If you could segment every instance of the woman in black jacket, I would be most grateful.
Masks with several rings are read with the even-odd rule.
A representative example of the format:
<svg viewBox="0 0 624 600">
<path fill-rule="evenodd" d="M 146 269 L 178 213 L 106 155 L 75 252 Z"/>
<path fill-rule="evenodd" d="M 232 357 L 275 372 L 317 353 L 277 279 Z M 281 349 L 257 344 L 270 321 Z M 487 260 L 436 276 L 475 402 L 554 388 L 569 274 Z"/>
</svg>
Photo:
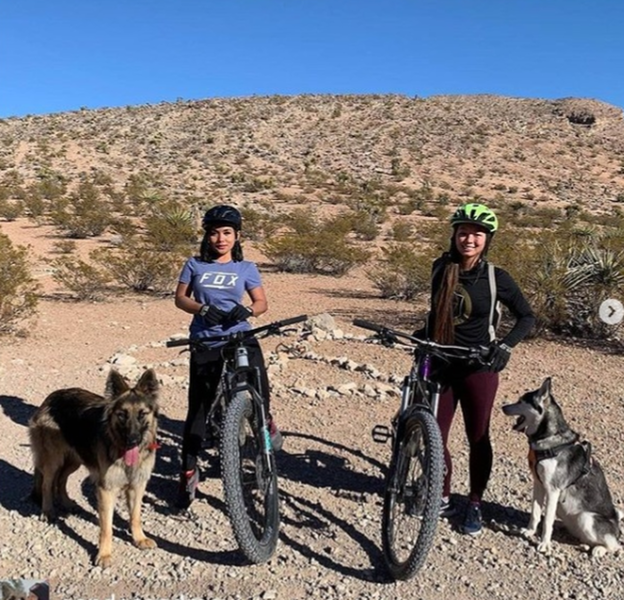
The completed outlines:
<svg viewBox="0 0 624 600">
<path fill-rule="evenodd" d="M 448 517 L 456 512 L 450 501 L 452 462 L 448 447 L 448 438 L 457 405 L 461 405 L 469 447 L 470 494 L 468 508 L 461 530 L 474 536 L 483 529 L 480 503 L 492 470 L 492 449 L 489 433 L 491 413 L 499 382 L 499 373 L 507 364 L 513 348 L 528 334 L 535 322 L 533 312 L 513 278 L 504 270 L 489 264 L 486 259 L 487 252 L 498 226 L 498 220 L 493 211 L 483 204 L 471 203 L 459 207 L 450 220 L 453 230 L 450 249 L 434 262 L 432 272 L 431 309 L 427 322 L 426 336 L 437 343 L 467 346 L 490 345 L 489 367 L 471 365 L 458 361 L 444 366 L 440 373 L 443 389 L 440 399 L 437 418 L 442 432 L 445 456 L 445 474 L 441 516 Z M 499 302 L 507 307 L 516 320 L 515 324 L 502 340 L 496 341 L 494 335 L 497 306 Z"/>
</svg>

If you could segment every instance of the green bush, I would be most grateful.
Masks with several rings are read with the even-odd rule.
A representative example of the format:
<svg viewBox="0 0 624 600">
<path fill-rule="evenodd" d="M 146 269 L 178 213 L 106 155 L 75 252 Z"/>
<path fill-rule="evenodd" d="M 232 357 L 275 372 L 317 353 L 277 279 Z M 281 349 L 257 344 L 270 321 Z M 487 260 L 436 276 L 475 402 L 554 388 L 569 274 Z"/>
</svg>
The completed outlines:
<svg viewBox="0 0 624 600">
<path fill-rule="evenodd" d="M 78 190 L 67 199 L 63 198 L 55 200 L 52 204 L 52 208 L 50 217 L 53 224 L 71 238 L 81 239 L 101 235 L 111 223 L 110 208 L 106 203 L 101 200 L 99 190 L 89 182 L 84 182 L 79 185 Z"/>
<path fill-rule="evenodd" d="M 543 230 L 531 236 L 510 230 L 497 234 L 491 255 L 492 262 L 508 270 L 522 289 L 537 317 L 536 335 L 547 331 L 589 338 L 602 338 L 609 335 L 612 330 L 599 319 L 598 309 L 602 301 L 610 297 L 620 298 L 624 289 L 624 250 L 609 246 L 609 239 L 599 235 L 578 236 L 573 229 L 562 227 L 552 231 Z"/>
<path fill-rule="evenodd" d="M 52 267 L 54 268 L 53 279 L 58 283 L 73 293 L 76 299 L 93 301 L 100 300 L 105 296 L 108 284 L 112 278 L 102 269 L 89 264 L 80 259 L 66 256 L 52 260 Z"/>
<path fill-rule="evenodd" d="M 75 252 L 77 248 L 76 242 L 73 240 L 61 239 L 63 240 L 57 240 L 53 245 L 53 251 L 59 254 L 71 254 Z"/>
<path fill-rule="evenodd" d="M 349 218 L 341 216 L 321 222 L 303 211 L 296 211 L 284 219 L 291 231 L 273 237 L 263 245 L 263 250 L 281 271 L 296 273 L 314 273 L 341 276 L 357 265 L 365 262 L 369 256 L 368 252 L 351 244 L 347 238 L 351 225 Z"/>
<path fill-rule="evenodd" d="M 423 247 L 412 244 L 393 244 L 388 247 L 382 248 L 382 256 L 376 265 L 367 271 L 367 276 L 380 292 L 382 298 L 398 300 L 411 300 L 430 291 L 430 280 L 432 263 L 437 255 L 434 247 Z"/>
<path fill-rule="evenodd" d="M 14 221 L 22 215 L 24 210 L 24 206 L 22 201 L 0 201 L 0 217 L 4 218 L 7 221 Z"/>
<path fill-rule="evenodd" d="M 17 322 L 30 316 L 34 313 L 37 303 L 37 297 L 38 285 L 31 275 L 28 260 L 28 250 L 22 246 L 14 246 L 7 235 L 0 234 L 0 334 L 12 333 L 18 331 Z"/>
<path fill-rule="evenodd" d="M 164 252 L 157 249 L 148 240 L 144 241 L 137 238 L 132 238 L 116 249 L 108 248 L 95 250 L 89 255 L 93 262 L 101 266 L 115 282 L 132 291 L 160 295 L 172 292 L 186 255 L 179 252 Z"/>
<path fill-rule="evenodd" d="M 398 242 L 409 241 L 413 236 L 413 228 L 412 224 L 406 221 L 402 220 L 398 220 L 393 223 L 391 230 L 391 234 L 393 239 Z"/>
<path fill-rule="evenodd" d="M 149 242 L 158 251 L 166 252 L 179 250 L 186 254 L 197 244 L 198 230 L 194 213 L 174 202 L 168 202 L 156 209 L 153 214 L 145 218 L 146 235 Z"/>
</svg>

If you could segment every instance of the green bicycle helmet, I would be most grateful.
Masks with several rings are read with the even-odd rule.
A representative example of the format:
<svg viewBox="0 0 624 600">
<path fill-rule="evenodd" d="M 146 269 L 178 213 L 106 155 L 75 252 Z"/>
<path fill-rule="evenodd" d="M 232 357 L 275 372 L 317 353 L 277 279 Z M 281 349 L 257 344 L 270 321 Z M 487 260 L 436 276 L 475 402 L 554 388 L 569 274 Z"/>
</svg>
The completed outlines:
<svg viewBox="0 0 624 600">
<path fill-rule="evenodd" d="M 455 227 L 461 224 L 470 224 L 479 225 L 483 227 L 491 234 L 495 233 L 498 228 L 498 220 L 494 212 L 485 205 L 477 203 L 469 203 L 459 207 L 451 218 L 451 225 Z"/>
</svg>

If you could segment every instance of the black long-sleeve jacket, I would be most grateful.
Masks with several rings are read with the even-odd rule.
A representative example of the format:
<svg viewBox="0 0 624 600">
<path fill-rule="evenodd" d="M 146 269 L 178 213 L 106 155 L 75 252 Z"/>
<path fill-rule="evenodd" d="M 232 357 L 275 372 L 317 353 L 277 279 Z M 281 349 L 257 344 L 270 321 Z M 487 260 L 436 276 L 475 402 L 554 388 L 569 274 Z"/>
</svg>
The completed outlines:
<svg viewBox="0 0 624 600">
<path fill-rule="evenodd" d="M 470 271 L 460 273 L 454 301 L 454 318 L 455 343 L 464 346 L 486 345 L 490 343 L 489 327 L 490 323 L 491 297 L 488 275 L 487 261 L 482 260 Z M 497 299 L 509 310 L 516 320 L 514 325 L 501 341 L 510 347 L 514 347 L 530 332 L 535 322 L 534 313 L 515 281 L 504 269 L 494 266 Z M 435 305 L 442 281 L 445 258 L 441 257 L 434 262 L 432 270 L 431 310 L 427 322 L 427 330 L 430 336 L 434 325 Z"/>
</svg>

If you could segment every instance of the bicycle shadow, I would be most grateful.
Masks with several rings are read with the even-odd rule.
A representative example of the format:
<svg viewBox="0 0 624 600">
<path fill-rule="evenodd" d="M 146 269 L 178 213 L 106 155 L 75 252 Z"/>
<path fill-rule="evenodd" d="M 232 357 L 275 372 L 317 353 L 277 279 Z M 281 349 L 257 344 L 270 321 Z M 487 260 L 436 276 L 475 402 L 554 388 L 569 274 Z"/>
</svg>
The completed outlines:
<svg viewBox="0 0 624 600">
<path fill-rule="evenodd" d="M 338 490 L 365 493 L 383 493 L 383 477 L 387 469 L 386 464 L 366 455 L 361 451 L 314 435 L 297 432 L 281 431 L 286 441 L 291 438 L 298 438 L 331 448 L 336 452 L 331 453 L 309 448 L 300 453 L 289 453 L 283 449 L 277 455 L 278 469 L 280 478 L 285 478 L 292 481 L 302 483 L 316 487 L 331 488 Z M 338 451 L 367 462 L 382 473 L 380 477 L 357 471 L 349 467 L 349 460 L 344 456 L 339 456 Z"/>
<path fill-rule="evenodd" d="M 386 471 L 386 465 L 356 449 L 314 435 L 283 431 L 285 440 L 297 438 L 329 448 L 330 452 L 315 448 L 309 448 L 299 453 L 289 453 L 283 450 L 276 455 L 280 481 L 286 481 L 308 485 L 316 489 L 328 489 L 336 492 L 335 498 L 347 502 L 355 496 L 355 501 L 366 494 L 379 495 L 383 493 L 383 477 L 357 470 L 352 467 L 349 457 L 360 459 L 382 473 Z M 372 539 L 357 527 L 357 521 L 351 522 L 342 518 L 332 511 L 324 508 L 320 502 L 304 498 L 287 491 L 281 485 L 279 494 L 283 504 L 291 510 L 282 511 L 282 523 L 297 530 L 308 529 L 321 532 L 331 526 L 339 528 L 357 544 L 369 558 L 371 567 L 362 568 L 354 566 L 350 556 L 342 562 L 339 555 L 318 551 L 287 533 L 288 528 L 281 528 L 280 540 L 309 559 L 313 559 L 320 564 L 343 575 L 366 581 L 384 582 L 389 580 L 385 571 L 383 557 L 377 540 Z"/>
</svg>

